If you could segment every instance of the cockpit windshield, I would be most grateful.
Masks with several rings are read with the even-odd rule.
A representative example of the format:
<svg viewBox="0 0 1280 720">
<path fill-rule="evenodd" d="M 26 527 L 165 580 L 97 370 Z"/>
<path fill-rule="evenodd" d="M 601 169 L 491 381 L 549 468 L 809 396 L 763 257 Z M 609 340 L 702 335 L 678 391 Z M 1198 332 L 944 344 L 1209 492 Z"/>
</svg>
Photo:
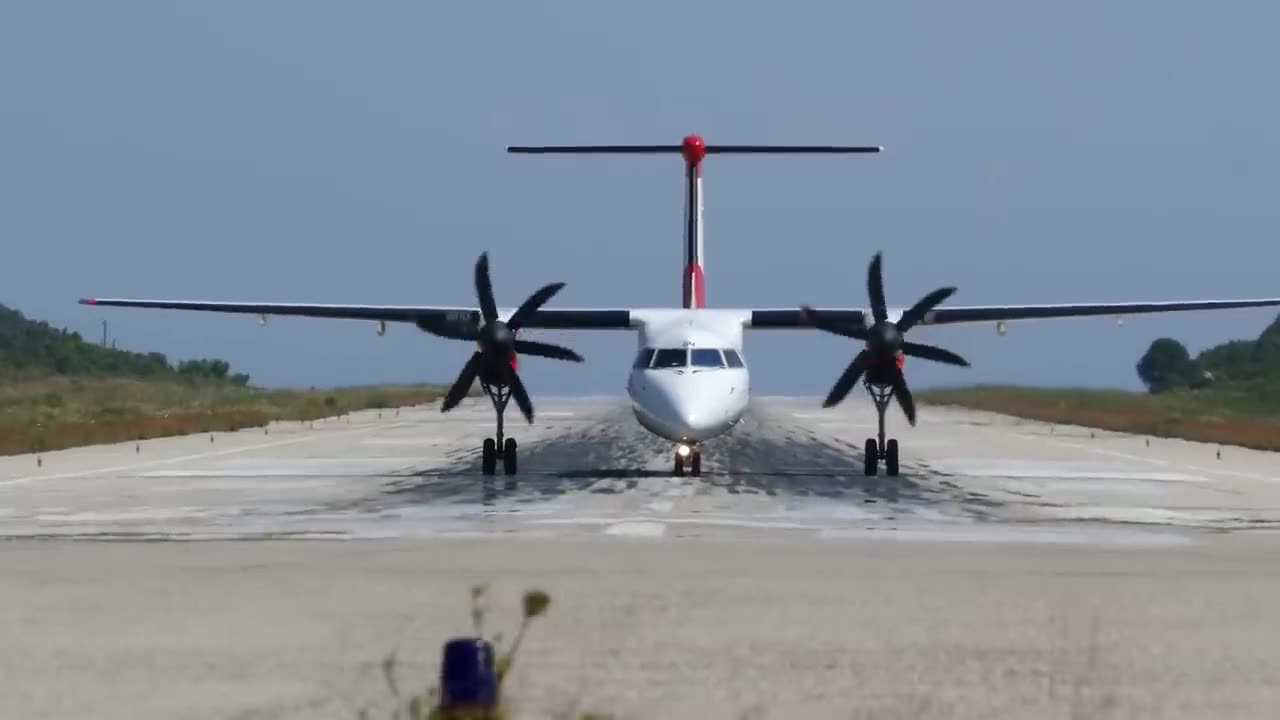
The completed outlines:
<svg viewBox="0 0 1280 720">
<path fill-rule="evenodd" d="M 718 349 L 710 348 L 695 348 L 691 350 L 691 365 L 700 368 L 719 368 L 724 367 L 724 362 Z"/>
<path fill-rule="evenodd" d="M 685 348 L 665 348 L 656 350 L 653 363 L 651 367 L 655 369 L 668 368 L 685 367 L 688 363 L 688 355 Z"/>
<path fill-rule="evenodd" d="M 739 353 L 733 349 L 703 348 L 657 348 L 647 347 L 640 350 L 633 365 L 634 369 L 659 369 L 691 367 L 705 369 L 744 368 L 744 363 Z"/>
</svg>

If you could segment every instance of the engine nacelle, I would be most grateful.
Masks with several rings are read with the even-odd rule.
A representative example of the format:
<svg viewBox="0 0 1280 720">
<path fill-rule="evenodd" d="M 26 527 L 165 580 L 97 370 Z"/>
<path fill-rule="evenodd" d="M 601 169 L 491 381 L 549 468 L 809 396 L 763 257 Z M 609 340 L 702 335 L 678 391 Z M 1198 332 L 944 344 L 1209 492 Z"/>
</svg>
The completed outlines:
<svg viewBox="0 0 1280 720">
<path fill-rule="evenodd" d="M 376 324 L 376 333 L 379 337 L 385 335 L 386 331 L 386 324 L 384 320 L 379 320 Z"/>
<path fill-rule="evenodd" d="M 1002 336 L 1006 334 L 1008 329 L 1006 321 L 997 321 L 996 326 L 997 333 Z"/>
</svg>

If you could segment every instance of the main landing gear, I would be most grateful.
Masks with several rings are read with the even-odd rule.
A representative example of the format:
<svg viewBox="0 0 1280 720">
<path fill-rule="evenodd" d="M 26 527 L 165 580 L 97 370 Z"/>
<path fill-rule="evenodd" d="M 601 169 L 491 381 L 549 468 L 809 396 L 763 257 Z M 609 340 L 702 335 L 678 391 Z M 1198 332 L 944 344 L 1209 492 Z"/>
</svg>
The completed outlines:
<svg viewBox="0 0 1280 720">
<path fill-rule="evenodd" d="M 701 457 L 700 450 L 694 446 L 686 444 L 681 444 L 676 447 L 674 458 L 674 474 L 682 477 L 685 473 L 686 462 L 688 464 L 691 475 L 696 477 L 701 475 Z"/>
<path fill-rule="evenodd" d="M 874 402 L 878 417 L 878 438 L 867 438 L 864 447 L 864 471 L 867 476 L 877 475 L 878 461 L 884 460 L 888 476 L 895 476 L 899 475 L 899 458 L 898 441 L 892 438 L 885 442 L 885 413 L 894 394 L 894 386 L 863 382 Z"/>
<path fill-rule="evenodd" d="M 511 396 L 510 387 L 491 385 L 481 380 L 482 389 L 491 401 L 496 413 L 496 438 L 492 437 L 484 439 L 482 450 L 482 471 L 486 476 L 495 474 L 498 461 L 502 461 L 504 473 L 513 476 L 517 471 L 517 442 L 512 438 L 504 438 L 504 413 Z"/>
</svg>

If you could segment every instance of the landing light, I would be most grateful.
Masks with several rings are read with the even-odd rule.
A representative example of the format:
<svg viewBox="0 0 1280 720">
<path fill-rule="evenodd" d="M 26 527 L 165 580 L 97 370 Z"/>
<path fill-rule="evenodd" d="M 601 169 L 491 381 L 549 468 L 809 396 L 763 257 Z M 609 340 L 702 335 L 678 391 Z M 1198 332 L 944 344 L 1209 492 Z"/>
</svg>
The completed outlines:
<svg viewBox="0 0 1280 720">
<path fill-rule="evenodd" d="M 686 444 L 682 444 L 677 445 L 677 453 L 682 457 L 687 457 L 691 452 L 691 448 Z"/>
</svg>

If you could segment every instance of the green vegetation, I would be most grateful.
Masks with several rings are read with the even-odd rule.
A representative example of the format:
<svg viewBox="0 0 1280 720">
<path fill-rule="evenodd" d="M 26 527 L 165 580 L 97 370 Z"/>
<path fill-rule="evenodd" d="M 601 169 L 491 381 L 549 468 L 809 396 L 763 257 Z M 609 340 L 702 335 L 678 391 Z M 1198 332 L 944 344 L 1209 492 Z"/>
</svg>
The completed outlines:
<svg viewBox="0 0 1280 720">
<path fill-rule="evenodd" d="M 1256 395 L 1258 409 L 1280 413 L 1280 316 L 1254 340 L 1235 340 L 1209 348 L 1193 359 L 1181 343 L 1171 338 L 1160 338 L 1154 341 L 1137 365 L 1138 374 L 1151 393 L 1158 394 L 1185 389 L 1225 388 L 1231 393 Z"/>
<path fill-rule="evenodd" d="M 1137 393 L 1111 390 L 1055 389 L 1012 386 L 986 386 L 918 392 L 921 402 L 962 406 L 1043 421 L 1095 427 L 1119 431 L 1245 446 L 1280 451 L 1280 316 L 1255 340 L 1235 340 L 1208 349 L 1193 358 L 1181 343 L 1169 337 L 1155 340 L 1135 366 L 1149 392 Z"/>
<path fill-rule="evenodd" d="M 241 374 L 230 374 L 230 365 L 224 361 L 205 359 L 182 361 L 174 368 L 163 353 L 137 353 L 86 341 L 77 333 L 62 329 L 56 329 L 44 322 L 27 319 L 18 311 L 0 304 L 0 381 L 52 375 L 100 377 L 125 377 L 143 379 L 225 380 L 241 386 L 248 385 L 249 376 Z"/>
<path fill-rule="evenodd" d="M 27 319 L 17 311 L 0 305 L 0 454 L 48 451 L 88 444 L 118 442 L 197 432 L 223 431 L 262 426 L 274 421 L 319 419 L 365 409 L 401 407 L 429 402 L 439 397 L 445 389 L 434 384 L 317 390 L 266 390 L 250 386 L 248 375 L 232 372 L 228 362 L 216 359 L 193 359 L 172 365 L 163 354 L 130 352 L 85 341 L 78 334 Z"/>
</svg>

